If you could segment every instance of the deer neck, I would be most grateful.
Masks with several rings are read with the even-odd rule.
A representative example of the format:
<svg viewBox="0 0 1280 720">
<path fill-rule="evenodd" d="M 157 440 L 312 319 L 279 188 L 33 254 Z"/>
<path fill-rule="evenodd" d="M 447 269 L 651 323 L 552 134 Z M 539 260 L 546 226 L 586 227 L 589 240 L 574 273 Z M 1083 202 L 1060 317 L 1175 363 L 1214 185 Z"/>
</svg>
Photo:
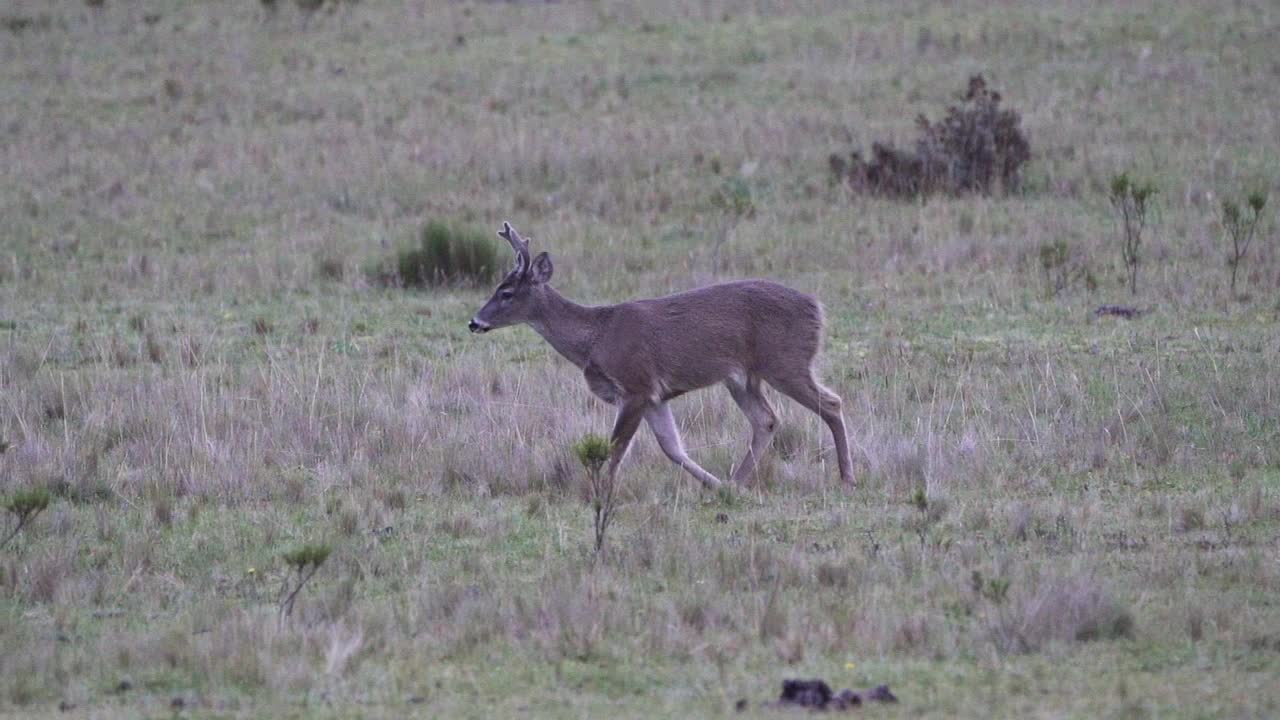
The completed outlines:
<svg viewBox="0 0 1280 720">
<path fill-rule="evenodd" d="M 580 305 L 564 297 L 551 287 L 547 286 L 528 324 L 539 334 L 560 354 L 579 368 L 584 367 L 599 327 L 599 316 L 602 309 Z"/>
</svg>

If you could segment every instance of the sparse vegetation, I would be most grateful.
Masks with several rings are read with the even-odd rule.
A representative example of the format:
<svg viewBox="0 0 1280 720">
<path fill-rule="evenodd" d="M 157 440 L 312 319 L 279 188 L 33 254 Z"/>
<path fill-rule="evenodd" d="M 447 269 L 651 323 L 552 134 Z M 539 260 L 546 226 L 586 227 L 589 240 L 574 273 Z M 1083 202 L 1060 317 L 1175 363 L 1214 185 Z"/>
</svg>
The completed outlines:
<svg viewBox="0 0 1280 720">
<path fill-rule="evenodd" d="M 1245 204 L 1244 212 L 1236 201 L 1225 198 L 1222 203 L 1222 223 L 1231 243 L 1228 265 L 1231 271 L 1230 289 L 1233 296 L 1236 291 L 1238 270 L 1243 262 L 1253 240 L 1266 203 L 1266 195 L 1259 190 L 1249 194 Z"/>
<path fill-rule="evenodd" d="M 0 716 L 687 717 L 767 716 L 782 677 L 818 677 L 856 689 L 889 682 L 902 702 L 853 712 L 850 717 L 1273 717 L 1280 706 L 1280 565 L 1280 425 L 1274 184 L 1230 297 L 1219 192 L 1248 177 L 1280 178 L 1280 146 L 1262 141 L 1280 110 L 1270 79 L 1275 43 L 1252 4 L 903 3 L 507 2 L 362 3 L 306 18 L 290 0 L 267 22 L 261 3 L 26 3 L 2 12 L 34 18 L 21 32 L 0 28 L 0 448 L 0 501 L 22 488 L 47 488 L 51 502 L 0 551 Z M 555 288 L 584 303 L 608 303 L 737 278 L 772 277 L 820 297 L 828 324 L 820 373 L 842 397 L 860 487 L 838 487 L 827 427 L 766 387 L 779 427 L 760 480 L 723 495 L 698 488 L 641 428 L 623 467 L 603 553 L 594 560 L 595 519 L 573 442 L 610 427 L 616 414 L 530 329 L 471 336 L 465 326 L 496 284 L 450 280 L 427 293 L 398 291 L 397 252 L 430 218 L 487 235 L 509 218 L 555 256 Z M 916 112 L 931 118 L 970 67 L 987 73 L 1035 147 L 1016 193 L 939 193 L 922 203 L 828 186 L 817 173 L 828 151 L 882 140 L 914 153 Z M 1039 249 L 1058 240 L 1114 294 L 1124 271 L 1107 182 L 1120 163 L 1138 163 L 1160 186 L 1142 243 L 1141 306 L 1097 317 L 1076 273 L 1056 298 L 1046 297 Z M 744 454 L 746 423 L 721 387 L 671 401 L 689 455 L 723 477 Z M 304 574 L 281 557 L 316 539 L 334 548 L 283 617 L 282 601 Z M 730 177 L 745 181 L 754 211 L 736 214 L 713 200 Z M 712 266 L 707 251 L 726 226 L 732 233 Z M 0 540 L 17 520 L 0 505 Z M 150 26 L 142 4 L 165 9 Z"/>
<path fill-rule="evenodd" d="M 1047 297 L 1051 298 L 1056 296 L 1078 281 L 1083 279 L 1086 286 L 1092 289 L 1096 281 L 1085 263 L 1077 259 L 1070 243 L 1066 239 L 1059 238 L 1039 244 L 1038 257 Z"/>
<path fill-rule="evenodd" d="M 856 150 L 847 159 L 836 153 L 829 157 L 829 169 L 833 178 L 857 192 L 907 199 L 941 193 L 948 194 L 1013 192 L 1020 189 L 1022 166 L 1031 159 L 1030 144 L 1023 132 L 1019 112 L 1000 108 L 1001 94 L 989 88 L 982 74 L 971 77 L 958 105 L 949 106 L 945 117 L 936 123 L 921 114 L 915 122 L 919 134 L 914 151 L 900 150 L 890 143 L 874 142 L 869 161 Z"/>
</svg>

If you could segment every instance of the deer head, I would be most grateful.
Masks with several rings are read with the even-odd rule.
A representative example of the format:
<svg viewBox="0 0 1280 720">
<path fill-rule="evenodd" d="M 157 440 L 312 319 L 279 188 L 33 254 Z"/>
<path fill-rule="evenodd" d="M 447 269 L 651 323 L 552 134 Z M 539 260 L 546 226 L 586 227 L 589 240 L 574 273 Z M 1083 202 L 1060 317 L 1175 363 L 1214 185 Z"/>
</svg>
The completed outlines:
<svg viewBox="0 0 1280 720">
<path fill-rule="evenodd" d="M 468 326 L 473 333 L 483 333 L 496 328 L 527 322 L 553 272 L 552 262 L 548 253 L 543 251 L 530 261 L 528 240 L 521 238 L 511 225 L 504 221 L 502 230 L 498 231 L 498 235 L 509 242 L 516 254 L 515 268 L 506 275 L 489 300 L 471 320 Z"/>
</svg>

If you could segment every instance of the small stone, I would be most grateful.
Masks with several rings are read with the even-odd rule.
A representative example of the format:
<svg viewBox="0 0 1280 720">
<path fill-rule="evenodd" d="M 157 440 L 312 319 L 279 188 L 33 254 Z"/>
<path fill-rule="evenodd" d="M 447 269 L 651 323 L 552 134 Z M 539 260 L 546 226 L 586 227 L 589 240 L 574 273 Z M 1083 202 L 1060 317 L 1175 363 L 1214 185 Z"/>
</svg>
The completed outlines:
<svg viewBox="0 0 1280 720">
<path fill-rule="evenodd" d="M 881 685 L 867 691 L 866 695 L 866 699 L 872 701 L 891 703 L 898 703 L 898 698 L 892 693 L 887 685 Z"/>
</svg>

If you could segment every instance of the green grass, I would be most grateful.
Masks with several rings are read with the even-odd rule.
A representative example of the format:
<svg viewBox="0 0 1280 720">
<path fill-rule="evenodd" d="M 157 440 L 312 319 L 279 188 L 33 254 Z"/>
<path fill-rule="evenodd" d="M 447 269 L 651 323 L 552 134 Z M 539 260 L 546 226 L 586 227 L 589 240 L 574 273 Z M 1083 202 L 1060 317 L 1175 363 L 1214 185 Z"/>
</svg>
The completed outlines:
<svg viewBox="0 0 1280 720">
<path fill-rule="evenodd" d="M 1220 200 L 1257 187 L 1277 197 L 1276 80 L 1266 5 L 1114 7 L 805 3 L 805 9 L 633 3 L 351 4 L 306 19 L 288 2 L 270 19 L 254 4 L 167 3 L 150 26 L 133 6 L 16 4 L 0 30 L 0 496 L 45 487 L 52 502 L 0 552 L 0 715 L 60 715 L 59 703 L 99 717 L 186 716 L 728 716 L 741 698 L 761 717 L 784 677 L 819 676 L 842 688 L 888 683 L 903 702 L 860 711 L 878 717 L 1268 717 L 1279 711 L 1280 449 L 1277 373 L 1280 279 L 1274 208 L 1268 207 L 1232 294 Z M 828 314 L 822 374 L 843 397 L 860 487 L 839 488 L 826 426 L 776 395 L 782 430 L 756 484 L 724 495 L 704 492 L 667 461 L 644 430 L 623 467 L 606 553 L 594 556 L 587 480 L 572 446 L 614 420 L 573 369 L 528 328 L 471 336 L 465 326 L 491 288 L 392 289 L 371 281 L 364 268 L 389 267 L 436 217 L 489 236 L 506 218 L 556 259 L 555 286 L 580 302 L 619 302 L 737 277 L 768 276 L 818 295 Z M 970 74 L 980 71 L 1022 117 L 1034 151 L 1023 194 L 1005 198 L 963 197 L 914 204 L 851 196 L 827 183 L 827 155 L 913 137 L 915 114 L 940 117 Z M 690 455 L 722 478 L 745 449 L 749 429 L 725 392 L 711 388 L 675 404 Z M 1158 186 L 1135 298 L 1129 297 L 1107 185 L 1124 171 Z M 1047 297 L 1039 256 L 1046 242 L 1065 247 L 1098 278 Z M 311 543 L 333 548 L 285 618 L 278 608 L 294 572 L 284 555 Z M 1104 303 L 1132 303 L 1148 312 L 1132 322 L 1092 315 Z"/>
</svg>

